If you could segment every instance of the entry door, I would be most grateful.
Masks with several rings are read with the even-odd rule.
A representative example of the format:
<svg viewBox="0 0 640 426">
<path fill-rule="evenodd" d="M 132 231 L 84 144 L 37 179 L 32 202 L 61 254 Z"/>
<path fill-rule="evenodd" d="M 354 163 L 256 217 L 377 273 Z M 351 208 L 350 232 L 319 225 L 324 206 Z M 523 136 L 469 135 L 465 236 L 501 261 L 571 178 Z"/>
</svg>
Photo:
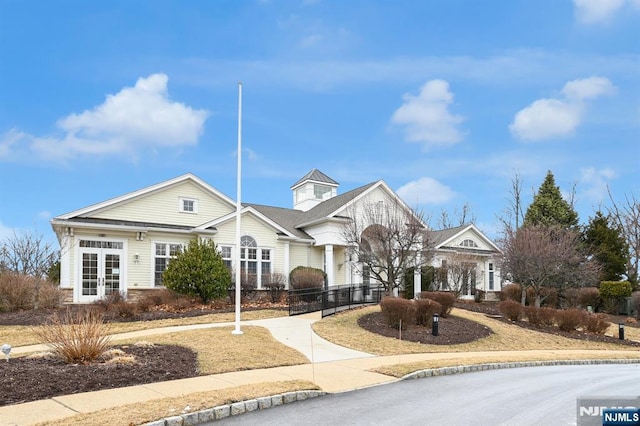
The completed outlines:
<svg viewBox="0 0 640 426">
<path fill-rule="evenodd" d="M 89 302 L 97 300 L 116 292 L 119 292 L 121 288 L 121 251 L 112 249 L 86 248 L 81 251 L 81 283 L 79 299 L 82 302 Z"/>
</svg>

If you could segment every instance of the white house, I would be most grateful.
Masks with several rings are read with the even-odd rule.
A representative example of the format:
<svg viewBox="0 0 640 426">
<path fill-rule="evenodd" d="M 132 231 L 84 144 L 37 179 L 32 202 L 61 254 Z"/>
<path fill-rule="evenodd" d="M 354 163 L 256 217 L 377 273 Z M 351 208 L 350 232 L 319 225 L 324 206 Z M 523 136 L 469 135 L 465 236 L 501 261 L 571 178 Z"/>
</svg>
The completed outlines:
<svg viewBox="0 0 640 426">
<path fill-rule="evenodd" d="M 211 238 L 216 244 L 229 267 L 236 267 L 236 202 L 191 173 L 56 217 L 51 222 L 61 246 L 61 287 L 69 293 L 68 301 L 76 303 L 92 302 L 116 291 L 129 295 L 162 286 L 162 274 L 171 258 L 194 237 Z M 381 180 L 338 195 L 338 183 L 315 168 L 293 185 L 293 208 L 289 208 L 243 203 L 241 211 L 240 270 L 255 275 L 259 290 L 271 273 L 281 273 L 286 277 L 296 266 L 308 266 L 325 270 L 328 285 L 360 284 L 363 279 L 357 260 L 348 256 L 348 247 L 342 242 L 341 231 L 349 209 L 354 206 L 375 203 L 404 202 Z M 460 249 L 471 250 L 478 255 L 475 285 L 487 291 L 501 290 L 493 258 L 497 251 L 495 245 L 472 225 L 457 231 L 434 231 L 441 236 L 435 261 L 442 263 L 448 254 Z M 419 274 L 416 289 L 420 289 Z"/>
</svg>

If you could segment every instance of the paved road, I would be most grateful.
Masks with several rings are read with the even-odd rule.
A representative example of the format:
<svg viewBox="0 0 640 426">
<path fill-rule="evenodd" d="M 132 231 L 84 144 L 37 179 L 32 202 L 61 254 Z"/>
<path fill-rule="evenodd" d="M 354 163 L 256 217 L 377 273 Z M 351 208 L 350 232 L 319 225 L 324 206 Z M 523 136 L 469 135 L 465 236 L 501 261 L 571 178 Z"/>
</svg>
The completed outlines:
<svg viewBox="0 0 640 426">
<path fill-rule="evenodd" d="M 298 425 L 458 425 L 576 425 L 576 399 L 581 396 L 640 396 L 640 365 L 592 365 L 519 368 L 487 371 L 406 381 L 340 394 L 335 394 L 229 418 L 210 425 L 244 425 L 277 426 L 293 424 Z"/>
</svg>

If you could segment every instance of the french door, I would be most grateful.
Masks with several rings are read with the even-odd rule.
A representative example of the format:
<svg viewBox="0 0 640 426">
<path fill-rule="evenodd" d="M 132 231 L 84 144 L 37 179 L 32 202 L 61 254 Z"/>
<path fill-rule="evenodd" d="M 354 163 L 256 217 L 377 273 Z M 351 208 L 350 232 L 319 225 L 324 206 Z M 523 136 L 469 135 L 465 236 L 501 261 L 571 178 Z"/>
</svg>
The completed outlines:
<svg viewBox="0 0 640 426">
<path fill-rule="evenodd" d="M 107 248 L 82 248 L 80 252 L 81 258 L 80 287 L 79 302 L 91 302 L 102 298 L 108 295 L 121 291 L 122 250 Z"/>
</svg>

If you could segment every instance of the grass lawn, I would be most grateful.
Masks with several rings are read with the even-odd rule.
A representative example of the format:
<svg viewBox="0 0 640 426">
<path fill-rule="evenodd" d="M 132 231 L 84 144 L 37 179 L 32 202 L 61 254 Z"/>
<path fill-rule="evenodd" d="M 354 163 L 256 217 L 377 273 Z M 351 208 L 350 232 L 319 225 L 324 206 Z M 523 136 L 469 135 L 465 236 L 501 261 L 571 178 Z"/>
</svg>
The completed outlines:
<svg viewBox="0 0 640 426">
<path fill-rule="evenodd" d="M 110 334 L 114 334 L 151 329 L 185 325 L 214 323 L 229 322 L 235 321 L 235 313 L 231 312 L 229 313 L 220 313 L 191 317 L 167 319 L 148 321 L 139 321 L 115 323 L 109 323 Z M 0 326 L 0 344 L 8 343 L 15 347 L 37 344 L 40 343 L 31 326 Z M 241 320 L 252 320 L 265 319 L 279 317 L 289 315 L 286 311 L 270 309 L 263 310 L 245 311 L 241 314 Z"/>
</svg>

